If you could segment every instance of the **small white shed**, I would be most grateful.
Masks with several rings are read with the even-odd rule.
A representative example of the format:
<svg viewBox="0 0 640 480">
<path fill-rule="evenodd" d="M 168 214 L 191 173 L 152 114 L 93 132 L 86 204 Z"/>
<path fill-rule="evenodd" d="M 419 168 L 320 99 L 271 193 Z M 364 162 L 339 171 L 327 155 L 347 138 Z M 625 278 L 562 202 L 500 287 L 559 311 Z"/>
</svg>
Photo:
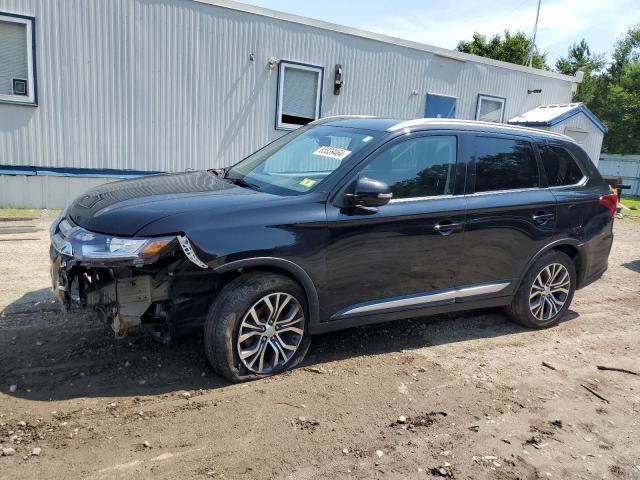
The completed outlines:
<svg viewBox="0 0 640 480">
<path fill-rule="evenodd" d="M 604 135 L 607 131 L 607 127 L 588 109 L 584 103 L 578 102 L 577 103 L 542 105 L 509 120 L 508 123 L 538 128 L 564 134 L 574 139 L 588 154 L 597 167 Z"/>
</svg>

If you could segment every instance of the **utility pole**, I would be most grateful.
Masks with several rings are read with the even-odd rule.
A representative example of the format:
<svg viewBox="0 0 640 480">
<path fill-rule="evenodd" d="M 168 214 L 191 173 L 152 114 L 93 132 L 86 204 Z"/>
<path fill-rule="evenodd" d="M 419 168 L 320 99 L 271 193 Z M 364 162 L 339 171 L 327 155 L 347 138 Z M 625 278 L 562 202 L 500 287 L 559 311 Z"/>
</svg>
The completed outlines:
<svg viewBox="0 0 640 480">
<path fill-rule="evenodd" d="M 534 49 L 537 50 L 536 43 L 537 30 L 538 26 L 539 16 L 541 4 L 541 0 L 538 0 L 538 3 L 536 17 L 533 34 L 532 43 L 529 51 L 528 66 L 531 67 L 534 53 Z"/>
</svg>

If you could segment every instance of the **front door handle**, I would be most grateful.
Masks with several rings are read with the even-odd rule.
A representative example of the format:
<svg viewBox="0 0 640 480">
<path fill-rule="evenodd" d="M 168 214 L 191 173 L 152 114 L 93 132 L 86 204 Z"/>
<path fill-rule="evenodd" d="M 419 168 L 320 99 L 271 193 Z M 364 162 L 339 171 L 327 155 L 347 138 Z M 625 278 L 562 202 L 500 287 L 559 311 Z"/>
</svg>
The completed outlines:
<svg viewBox="0 0 640 480">
<path fill-rule="evenodd" d="M 532 217 L 532 218 L 536 224 L 542 225 L 546 224 L 549 221 L 553 219 L 555 215 L 552 213 L 547 213 L 543 211 L 535 214 Z"/>
<path fill-rule="evenodd" d="M 447 236 L 461 229 L 463 225 L 462 223 L 455 223 L 450 220 L 443 220 L 434 226 L 433 229 L 442 235 Z"/>
</svg>

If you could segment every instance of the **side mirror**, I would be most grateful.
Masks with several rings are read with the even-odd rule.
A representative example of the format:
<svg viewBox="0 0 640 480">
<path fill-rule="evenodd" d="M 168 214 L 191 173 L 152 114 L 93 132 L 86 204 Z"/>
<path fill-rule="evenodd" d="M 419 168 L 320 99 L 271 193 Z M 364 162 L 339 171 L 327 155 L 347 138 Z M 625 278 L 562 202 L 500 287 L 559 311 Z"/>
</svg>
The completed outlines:
<svg viewBox="0 0 640 480">
<path fill-rule="evenodd" d="M 386 183 L 373 179 L 365 177 L 361 177 L 356 181 L 353 194 L 347 194 L 346 198 L 352 206 L 379 207 L 385 205 L 393 198 L 393 193 L 391 193 L 389 187 Z"/>
</svg>

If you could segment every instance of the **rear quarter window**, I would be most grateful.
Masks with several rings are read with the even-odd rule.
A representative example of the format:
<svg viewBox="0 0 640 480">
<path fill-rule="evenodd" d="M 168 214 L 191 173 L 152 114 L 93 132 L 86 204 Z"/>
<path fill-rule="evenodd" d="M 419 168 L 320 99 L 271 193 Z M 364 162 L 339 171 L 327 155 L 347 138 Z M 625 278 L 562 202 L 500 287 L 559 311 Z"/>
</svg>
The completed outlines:
<svg viewBox="0 0 640 480">
<path fill-rule="evenodd" d="M 475 192 L 482 192 L 534 188 L 539 186 L 539 171 L 532 145 L 527 141 L 503 138 L 483 137 L 476 137 L 475 153 Z"/>
<path fill-rule="evenodd" d="M 539 150 L 542 162 L 547 178 L 549 187 L 560 186 L 565 186 L 577 184 L 585 175 L 570 152 L 563 147 L 555 145 L 538 145 Z"/>
</svg>

